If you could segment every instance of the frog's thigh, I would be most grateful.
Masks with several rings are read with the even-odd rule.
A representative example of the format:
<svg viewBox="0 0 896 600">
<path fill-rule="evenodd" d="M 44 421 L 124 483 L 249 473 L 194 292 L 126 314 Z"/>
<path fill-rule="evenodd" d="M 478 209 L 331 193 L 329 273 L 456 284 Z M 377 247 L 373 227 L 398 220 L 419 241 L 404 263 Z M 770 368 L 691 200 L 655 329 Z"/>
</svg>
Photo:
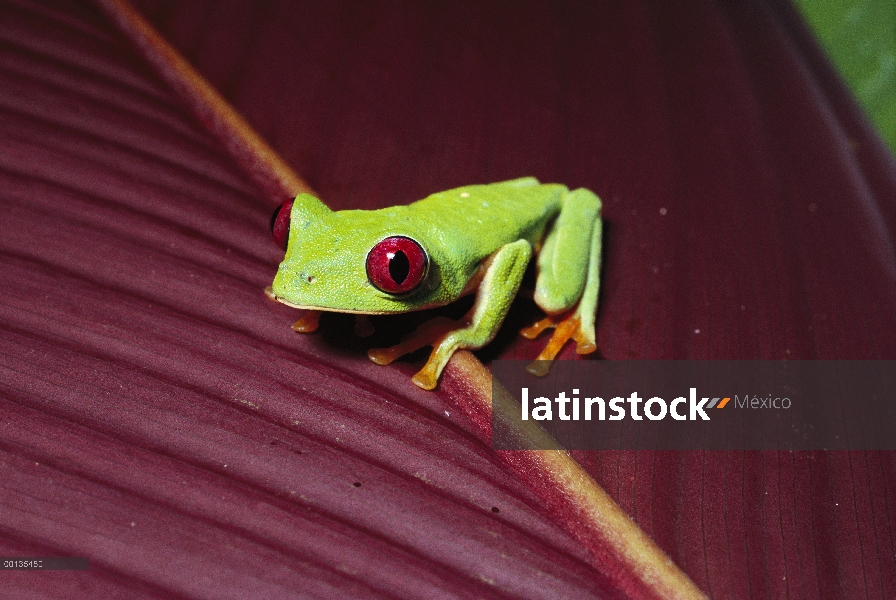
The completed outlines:
<svg viewBox="0 0 896 600">
<path fill-rule="evenodd" d="M 558 314 L 569 310 L 581 299 L 593 262 L 591 258 L 595 233 L 600 237 L 600 223 L 599 218 L 601 203 L 596 195 L 584 188 L 568 192 L 564 199 L 561 211 L 546 239 L 538 258 L 538 277 L 536 282 L 535 301 L 547 314 Z"/>
<path fill-rule="evenodd" d="M 595 322 L 599 293 L 599 282 L 602 240 L 602 222 L 599 217 L 595 221 L 590 243 L 589 260 L 585 287 L 575 314 L 579 321 L 579 328 L 581 339 L 576 338 L 580 346 L 579 353 L 588 353 L 596 350 Z"/>
<path fill-rule="evenodd" d="M 436 385 L 443 369 L 454 352 L 459 349 L 479 349 L 491 341 L 500 327 L 518 290 L 532 253 L 531 245 L 525 240 L 519 240 L 502 247 L 497 251 L 479 286 L 475 303 L 465 320 L 467 325 L 459 329 L 449 332 L 436 343 L 427 363 L 413 378 L 415 384 L 425 389 L 433 389 Z"/>
</svg>

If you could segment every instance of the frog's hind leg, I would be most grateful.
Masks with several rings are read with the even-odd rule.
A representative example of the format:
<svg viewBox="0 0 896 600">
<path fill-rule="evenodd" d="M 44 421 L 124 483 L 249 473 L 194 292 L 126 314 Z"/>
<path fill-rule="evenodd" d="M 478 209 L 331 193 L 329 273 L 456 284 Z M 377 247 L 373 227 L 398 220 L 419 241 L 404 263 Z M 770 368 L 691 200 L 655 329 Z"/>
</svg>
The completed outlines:
<svg viewBox="0 0 896 600">
<path fill-rule="evenodd" d="M 458 323 L 442 316 L 424 323 L 403 342 L 390 348 L 369 350 L 368 357 L 379 364 L 388 364 L 402 355 L 428 345 L 433 345 L 433 350 L 426 364 L 412 379 L 415 384 L 424 389 L 430 390 L 435 388 L 443 368 L 457 349 L 479 349 L 491 341 L 500 327 L 518 290 L 532 252 L 529 241 L 519 240 L 502 247 L 492 255 L 486 271 L 478 288 L 475 303 L 469 312 Z"/>
<path fill-rule="evenodd" d="M 545 242 L 538 260 L 539 273 L 536 286 L 535 301 L 549 316 L 521 331 L 522 336 L 532 339 L 548 328 L 556 329 L 549 342 L 528 370 L 537 375 L 546 375 L 550 364 L 568 340 L 573 339 L 577 344 L 577 353 L 586 354 L 596 351 L 595 319 L 599 290 L 599 274 L 602 230 L 600 218 L 600 200 L 588 190 L 580 189 L 569 193 L 566 197 L 560 214 Z"/>
</svg>

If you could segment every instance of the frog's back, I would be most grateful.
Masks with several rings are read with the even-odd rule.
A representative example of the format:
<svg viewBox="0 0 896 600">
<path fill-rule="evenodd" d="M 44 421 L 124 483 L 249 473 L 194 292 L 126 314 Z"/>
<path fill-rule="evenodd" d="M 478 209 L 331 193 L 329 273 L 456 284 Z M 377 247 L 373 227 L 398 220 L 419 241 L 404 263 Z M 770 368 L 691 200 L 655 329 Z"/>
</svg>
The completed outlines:
<svg viewBox="0 0 896 600">
<path fill-rule="evenodd" d="M 527 239 L 534 243 L 540 238 L 548 221 L 559 212 L 564 194 L 568 191 L 565 186 L 558 184 L 541 184 L 533 176 L 494 184 L 466 186 L 434 194 L 407 207 L 418 223 L 426 223 L 434 232 L 442 232 L 443 240 L 485 258 L 500 246 L 521 239 Z"/>
</svg>

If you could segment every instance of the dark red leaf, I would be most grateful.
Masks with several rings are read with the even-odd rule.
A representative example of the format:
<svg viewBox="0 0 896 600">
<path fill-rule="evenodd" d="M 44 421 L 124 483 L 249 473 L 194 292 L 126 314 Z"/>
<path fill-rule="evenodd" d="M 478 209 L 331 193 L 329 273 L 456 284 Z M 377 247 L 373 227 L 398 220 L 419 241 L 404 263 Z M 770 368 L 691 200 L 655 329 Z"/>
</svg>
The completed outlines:
<svg viewBox="0 0 896 600">
<path fill-rule="evenodd" d="M 81 4 L 15 1 L 0 5 L 0 247 L 2 287 L 0 554 L 74 554 L 92 557 L 91 575 L 15 573 L 7 578 L 15 594 L 141 595 L 167 597 L 290 597 L 585 597 L 615 593 L 585 551 L 553 523 L 578 535 L 574 513 L 532 476 L 523 480 L 479 442 L 476 425 L 455 408 L 471 394 L 450 382 L 441 393 L 426 394 L 410 386 L 411 363 L 383 369 L 369 363 L 342 319 L 323 320 L 319 336 L 296 336 L 288 328 L 296 313 L 263 299 L 278 259 L 265 223 L 273 205 L 105 18 Z M 452 186 L 528 175 L 592 189 L 603 198 L 607 230 L 597 342 L 605 359 L 656 358 L 896 358 L 896 166 L 789 9 L 779 2 L 413 4 L 144 2 L 138 6 L 334 208 L 370 208 L 410 201 Z M 747 453 L 602 452 L 576 454 L 581 463 L 702 588 L 717 598 L 889 598 L 896 594 L 894 453 Z M 486 357 L 535 357 L 541 344 L 516 339 L 514 329 L 535 313 L 523 301 Z"/>
<path fill-rule="evenodd" d="M 456 185 L 528 175 L 594 189 L 604 200 L 607 236 L 598 339 L 604 358 L 829 359 L 896 358 L 896 166 L 788 5 L 781 2 L 514 4 L 357 7 L 350 3 L 319 3 L 313 8 L 271 4 L 247 21 L 235 3 L 223 10 L 145 1 L 141 4 L 156 23 L 335 207 L 372 207 L 407 201 Z M 581 462 L 702 587 L 717 597 L 888 597 L 896 593 L 896 566 L 891 508 L 896 502 L 892 453 L 617 453 L 579 454 Z M 511 326 L 502 339 L 502 357 L 533 357 L 541 347 L 515 338 Z"/>
<path fill-rule="evenodd" d="M 98 11 L 77 3 L 6 3 L 0 6 L 0 158 L 2 287 L 0 353 L 0 555 L 70 555 L 90 557 L 91 572 L 3 572 L 5 596 L 212 598 L 359 597 L 603 597 L 615 594 L 583 549 L 540 512 L 538 498 L 506 471 L 491 451 L 469 432 L 470 424 L 442 395 L 423 392 L 409 383 L 412 368 L 380 368 L 331 337 L 295 335 L 289 328 L 295 312 L 264 297 L 280 255 L 266 231 L 270 208 L 264 196 Z"/>
</svg>

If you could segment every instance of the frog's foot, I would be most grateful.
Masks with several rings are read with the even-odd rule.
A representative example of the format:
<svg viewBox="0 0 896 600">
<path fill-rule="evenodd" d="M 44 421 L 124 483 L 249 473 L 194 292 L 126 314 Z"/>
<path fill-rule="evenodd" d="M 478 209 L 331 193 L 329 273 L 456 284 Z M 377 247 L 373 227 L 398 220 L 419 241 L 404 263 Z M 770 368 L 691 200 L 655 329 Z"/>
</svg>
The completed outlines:
<svg viewBox="0 0 896 600">
<path fill-rule="evenodd" d="M 558 322 L 556 318 L 549 316 L 547 316 L 530 326 L 520 330 L 520 334 L 527 339 L 531 340 L 536 338 L 546 329 L 556 327 Z"/>
<path fill-rule="evenodd" d="M 555 316 L 549 316 L 524 329 L 519 333 L 528 339 L 533 339 L 546 329 L 551 328 L 555 329 L 554 333 L 546 346 L 533 363 L 527 366 L 527 371 L 538 376 L 547 375 L 551 362 L 571 338 L 577 343 L 576 353 L 581 354 L 593 353 L 596 349 L 595 336 L 592 323 L 590 328 L 583 325 L 578 312 Z"/>
<path fill-rule="evenodd" d="M 307 310 L 301 318 L 293 324 L 292 329 L 297 332 L 302 333 L 308 333 L 316 331 L 318 327 L 321 311 L 311 310 Z"/>
<path fill-rule="evenodd" d="M 368 358 L 379 365 L 386 365 L 390 364 L 403 355 L 413 352 L 423 347 L 436 345 L 448 333 L 458 327 L 458 323 L 446 317 L 437 317 L 419 325 L 409 336 L 396 345 L 386 348 L 373 348 L 368 351 Z"/>
</svg>

